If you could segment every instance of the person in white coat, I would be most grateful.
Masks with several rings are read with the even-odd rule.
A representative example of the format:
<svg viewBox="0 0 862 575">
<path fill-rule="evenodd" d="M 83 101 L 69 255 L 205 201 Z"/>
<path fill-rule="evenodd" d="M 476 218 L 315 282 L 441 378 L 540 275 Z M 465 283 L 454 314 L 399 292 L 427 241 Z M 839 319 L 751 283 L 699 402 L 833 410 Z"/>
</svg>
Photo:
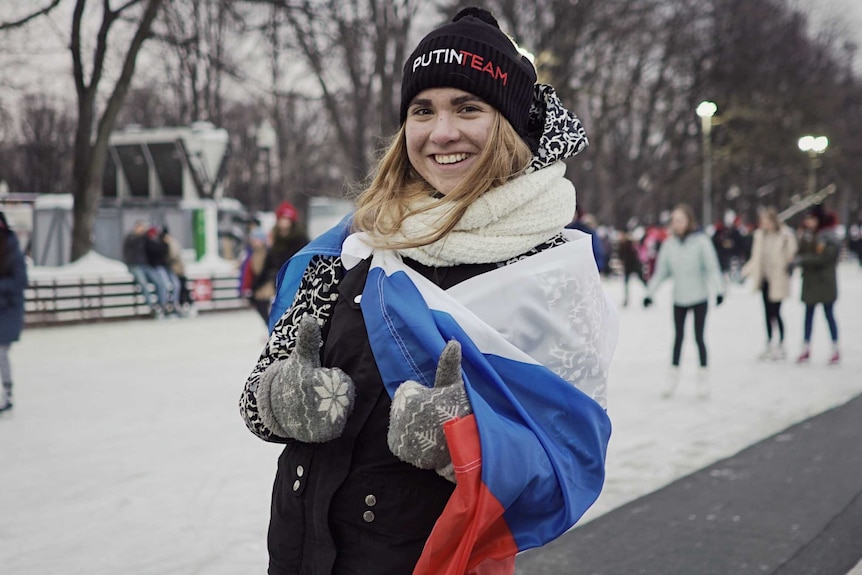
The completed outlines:
<svg viewBox="0 0 862 575">
<path fill-rule="evenodd" d="M 782 301 L 790 295 L 791 265 L 797 252 L 798 245 L 794 232 L 780 221 L 774 208 L 762 208 L 759 213 L 759 227 L 754 233 L 751 257 L 742 270 L 743 276 L 750 278 L 753 290 L 761 292 L 764 306 L 766 325 L 766 349 L 757 357 L 761 360 L 786 359 L 786 353 L 784 348 L 785 332 L 784 323 L 780 314 Z M 773 337 L 777 330 L 777 338 L 773 344 Z"/>
<path fill-rule="evenodd" d="M 724 287 L 717 255 L 711 241 L 698 227 L 692 208 L 686 204 L 679 204 L 672 212 L 669 226 L 671 233 L 660 247 L 655 271 L 648 284 L 643 307 L 648 307 L 652 304 L 654 295 L 662 283 L 669 278 L 673 281 L 673 314 L 675 330 L 671 371 L 662 395 L 669 398 L 673 393 L 679 380 L 679 368 L 686 318 L 689 312 L 693 312 L 695 338 L 698 348 L 700 367 L 697 379 L 698 395 L 705 398 L 709 395 L 707 350 L 704 335 L 708 303 L 711 292 L 716 294 L 716 305 L 722 305 L 724 293 Z"/>
</svg>

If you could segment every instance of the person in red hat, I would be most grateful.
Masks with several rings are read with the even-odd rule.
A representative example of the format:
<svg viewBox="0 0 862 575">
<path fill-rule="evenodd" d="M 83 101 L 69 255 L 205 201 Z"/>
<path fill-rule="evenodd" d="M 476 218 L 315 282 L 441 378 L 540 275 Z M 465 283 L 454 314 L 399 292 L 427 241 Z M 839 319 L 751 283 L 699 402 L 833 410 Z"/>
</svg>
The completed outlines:
<svg viewBox="0 0 862 575">
<path fill-rule="evenodd" d="M 292 227 L 292 224 L 296 223 L 298 219 L 298 212 L 294 205 L 287 201 L 285 201 L 280 204 L 276 210 L 276 219 L 285 222 L 289 221 L 290 223 L 287 227 Z"/>
<path fill-rule="evenodd" d="M 275 294 L 275 281 L 281 267 L 297 252 L 309 242 L 308 238 L 304 230 L 298 221 L 299 215 L 298 211 L 292 203 L 284 201 L 276 208 L 276 222 L 271 233 L 271 243 L 258 273 L 256 273 L 252 285 L 252 303 L 267 325 L 268 323 L 270 305 Z"/>
</svg>

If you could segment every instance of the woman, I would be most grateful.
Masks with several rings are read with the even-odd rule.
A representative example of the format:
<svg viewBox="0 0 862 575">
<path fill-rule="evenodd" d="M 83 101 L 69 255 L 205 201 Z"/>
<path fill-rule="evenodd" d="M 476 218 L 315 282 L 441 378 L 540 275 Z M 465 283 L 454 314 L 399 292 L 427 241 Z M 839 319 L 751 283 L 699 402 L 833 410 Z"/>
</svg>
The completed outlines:
<svg viewBox="0 0 862 575">
<path fill-rule="evenodd" d="M 167 247 L 166 261 L 168 270 L 171 276 L 177 280 L 174 286 L 177 291 L 178 306 L 177 313 L 182 316 L 188 315 L 191 311 L 191 307 L 193 303 L 188 285 L 188 280 L 182 254 L 182 247 L 179 242 L 174 236 L 170 234 L 168 227 L 163 226 L 160 236 L 161 240 Z"/>
<path fill-rule="evenodd" d="M 810 360 L 811 350 L 810 346 L 815 308 L 818 304 L 822 305 L 829 329 L 832 345 L 832 351 L 829 361 L 829 365 L 837 365 L 840 360 L 838 341 L 838 330 L 834 315 L 834 305 L 837 299 L 837 280 L 836 273 L 838 260 L 840 253 L 840 241 L 836 229 L 837 221 L 834 215 L 826 212 L 819 205 L 806 213 L 802 222 L 802 231 L 799 243 L 799 252 L 795 262 L 800 266 L 802 275 L 802 291 L 801 298 L 805 305 L 804 336 L 803 349 L 796 362 L 803 364 Z"/>
<path fill-rule="evenodd" d="M 787 358 L 784 348 L 785 330 L 780 311 L 782 301 L 788 297 L 790 288 L 791 266 L 797 250 L 797 242 L 794 234 L 790 228 L 780 222 L 774 208 L 763 208 L 759 214 L 759 228 L 754 232 L 751 256 L 748 262 L 742 267 L 742 275 L 751 278 L 754 289 L 761 292 L 765 311 L 767 341 L 765 350 L 758 358 L 764 360 L 774 359 L 779 360 Z M 773 346 L 774 327 L 778 332 L 777 344 Z"/>
<path fill-rule="evenodd" d="M 9 351 L 11 344 L 20 338 L 24 320 L 24 291 L 27 285 L 26 264 L 16 236 L 9 227 L 4 214 L 0 211 L 0 377 L 2 377 L 2 390 L 0 390 L 0 412 L 11 410 L 13 406 L 11 365 L 9 358 Z"/>
<path fill-rule="evenodd" d="M 686 316 L 693 312 L 695 339 L 698 349 L 700 367 L 697 380 L 699 397 L 709 396 L 707 350 L 704 337 L 706 315 L 711 290 L 716 294 L 716 305 L 722 305 L 724 289 L 717 254 L 710 239 L 697 228 L 697 224 L 692 208 L 685 204 L 680 204 L 672 211 L 670 223 L 670 236 L 660 245 L 655 272 L 649 280 L 643 306 L 650 307 L 654 295 L 661 284 L 667 279 L 673 280 L 673 315 L 675 331 L 671 372 L 662 394 L 666 398 L 672 395 L 679 381 L 679 368 Z"/>
<path fill-rule="evenodd" d="M 180 283 L 179 279 L 170 268 L 169 257 L 170 248 L 157 227 L 151 226 L 147 232 L 146 249 L 147 261 L 153 273 L 153 281 L 156 285 L 156 290 L 158 294 L 159 306 L 156 312 L 156 317 L 160 318 L 169 314 L 179 316 L 181 311 L 180 300 Z"/>
<path fill-rule="evenodd" d="M 374 179 L 358 200 L 354 215 L 295 255 L 283 271 L 271 315 L 275 320 L 269 341 L 243 392 L 239 407 L 249 429 L 264 440 L 288 444 L 279 458 L 268 537 L 270 574 L 346 573 L 513 573 L 516 552 L 546 543 L 568 530 L 597 497 L 601 487 L 610 422 L 601 404 L 616 333 L 613 314 L 603 293 L 587 235 L 562 230 L 574 208 L 574 191 L 561 161 L 587 146 L 579 121 L 562 107 L 551 87 L 535 85 L 535 71 L 486 11 L 472 8 L 425 36 L 405 63 L 402 85 L 401 127 L 379 163 Z"/>
<path fill-rule="evenodd" d="M 265 324 L 269 324 L 269 311 L 275 292 L 275 281 L 280 269 L 290 258 L 308 243 L 308 239 L 298 222 L 298 212 L 291 202 L 284 201 L 275 209 L 276 221 L 270 234 L 271 242 L 261 263 L 255 255 L 251 261 L 254 278 L 252 285 L 252 301 L 253 305 L 263 319 Z"/>
<path fill-rule="evenodd" d="M 255 290 L 256 281 L 261 275 L 268 250 L 268 235 L 260 229 L 255 229 L 248 234 L 248 243 L 247 254 L 241 265 L 241 284 L 240 289 L 242 297 L 247 297 L 254 308 L 268 326 L 270 306 L 275 293 L 274 280 L 271 287 L 266 283 Z"/>
</svg>

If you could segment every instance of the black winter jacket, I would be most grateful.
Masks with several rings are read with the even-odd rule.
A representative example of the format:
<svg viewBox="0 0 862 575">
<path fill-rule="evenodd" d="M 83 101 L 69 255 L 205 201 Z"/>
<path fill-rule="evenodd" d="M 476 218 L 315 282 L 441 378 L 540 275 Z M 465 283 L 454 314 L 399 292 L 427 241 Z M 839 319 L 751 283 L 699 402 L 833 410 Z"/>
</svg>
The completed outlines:
<svg viewBox="0 0 862 575">
<path fill-rule="evenodd" d="M 0 240 L 0 295 L 0 345 L 8 345 L 19 339 L 24 325 L 25 305 L 25 298 L 24 293 L 28 282 L 25 258 L 22 253 L 17 238 L 13 232 L 0 229 L 3 236 Z"/>
<path fill-rule="evenodd" d="M 123 245 L 123 261 L 129 266 L 143 266 L 150 265 L 147 253 L 147 246 L 148 238 L 144 235 L 139 235 L 134 233 L 130 233 L 125 237 Z"/>
<path fill-rule="evenodd" d="M 422 551 L 424 544 L 454 489 L 454 485 L 430 470 L 421 470 L 399 460 L 388 448 L 387 435 L 391 402 L 375 364 L 359 302 L 370 264 L 370 259 L 350 270 L 338 282 L 335 297 L 322 296 L 315 301 L 334 301 L 330 316 L 323 329 L 324 345 L 321 364 L 325 367 L 338 366 L 350 376 L 356 387 L 355 405 L 342 436 L 330 443 L 310 444 L 290 440 L 279 459 L 273 494 L 268 539 L 270 558 L 269 575 L 356 574 L 399 575 L 411 572 Z M 466 264 L 443 268 L 433 268 L 408 259 L 404 261 L 443 290 L 468 279 L 566 241 L 559 235 L 525 254 L 508 262 L 485 264 Z M 319 281 L 307 275 L 299 292 L 321 294 Z M 317 313 L 300 304 L 295 314 Z M 293 319 L 287 314 L 276 326 L 277 330 Z M 274 437 L 265 437 L 271 441 L 280 441 Z"/>
<path fill-rule="evenodd" d="M 371 573 L 399 575 L 411 572 L 436 521 L 455 486 L 432 471 L 421 470 L 401 461 L 390 452 L 387 443 L 390 401 L 374 361 L 358 299 L 364 286 L 370 262 L 365 262 L 349 271 L 338 285 L 338 298 L 327 326 L 321 365 L 341 367 L 354 381 L 357 393 L 354 410 L 340 439 L 323 444 L 289 443 L 280 457 L 273 495 L 268 541 L 270 553 L 270 575 Z M 444 289 L 497 266 L 491 264 L 432 269 L 412 262 L 413 266 Z"/>
</svg>

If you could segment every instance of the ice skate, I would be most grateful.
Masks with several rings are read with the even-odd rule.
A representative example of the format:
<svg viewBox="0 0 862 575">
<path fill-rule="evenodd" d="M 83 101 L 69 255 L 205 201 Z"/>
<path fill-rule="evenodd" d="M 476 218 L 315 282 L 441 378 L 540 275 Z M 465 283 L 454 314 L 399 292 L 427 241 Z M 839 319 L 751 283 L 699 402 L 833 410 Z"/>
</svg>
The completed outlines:
<svg viewBox="0 0 862 575">
<path fill-rule="evenodd" d="M 834 366 L 839 364 L 840 362 L 840 354 L 838 350 L 839 349 L 834 349 L 828 363 L 830 366 Z"/>
<path fill-rule="evenodd" d="M 807 364 L 810 359 L 810 349 L 806 346 L 795 362 L 798 364 Z"/>
<path fill-rule="evenodd" d="M 3 382 L 2 386 L 2 390 L 0 390 L 0 416 L 11 412 L 13 407 L 12 386 L 12 382 Z"/>
<path fill-rule="evenodd" d="M 757 357 L 758 361 L 770 361 L 775 358 L 775 351 L 770 343 L 768 343 L 764 350 Z"/>
<path fill-rule="evenodd" d="M 667 378 L 661 392 L 661 396 L 666 399 L 671 397 L 675 391 L 678 384 L 680 376 L 679 369 L 677 366 L 672 366 L 668 374 Z"/>
<path fill-rule="evenodd" d="M 700 367 L 696 379 L 696 394 L 699 399 L 708 399 L 711 392 L 709 382 L 709 371 L 708 367 Z"/>
<path fill-rule="evenodd" d="M 772 359 L 778 361 L 785 360 L 787 356 L 786 352 L 782 344 L 778 344 L 773 351 Z"/>
</svg>

